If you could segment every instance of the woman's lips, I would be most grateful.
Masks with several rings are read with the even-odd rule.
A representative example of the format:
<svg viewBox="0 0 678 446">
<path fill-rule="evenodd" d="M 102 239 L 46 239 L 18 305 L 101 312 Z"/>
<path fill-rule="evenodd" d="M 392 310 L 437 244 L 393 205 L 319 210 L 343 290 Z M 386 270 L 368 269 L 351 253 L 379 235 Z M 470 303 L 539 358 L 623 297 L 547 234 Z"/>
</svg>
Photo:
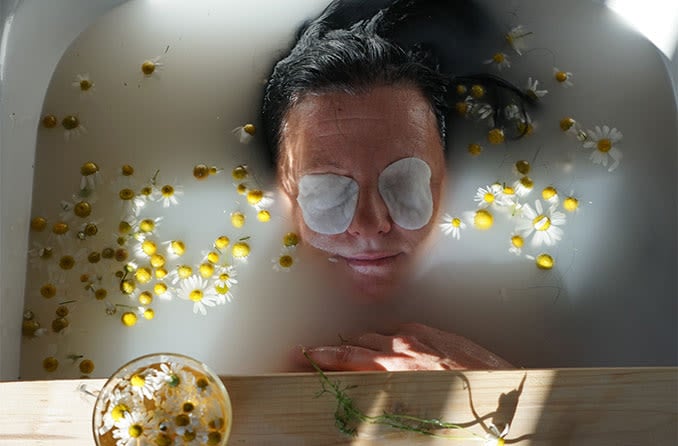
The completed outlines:
<svg viewBox="0 0 678 446">
<path fill-rule="evenodd" d="M 347 265 L 355 271 L 362 274 L 379 276 L 389 273 L 393 268 L 401 253 L 394 254 L 392 253 L 364 253 L 348 257 L 344 257 Z"/>
</svg>

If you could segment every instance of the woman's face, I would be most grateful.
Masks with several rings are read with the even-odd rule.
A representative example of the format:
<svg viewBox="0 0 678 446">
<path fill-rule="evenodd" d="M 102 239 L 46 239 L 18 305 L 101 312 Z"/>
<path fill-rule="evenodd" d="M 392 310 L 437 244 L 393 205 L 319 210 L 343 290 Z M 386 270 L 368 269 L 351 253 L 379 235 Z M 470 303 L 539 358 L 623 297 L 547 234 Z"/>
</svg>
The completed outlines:
<svg viewBox="0 0 678 446">
<path fill-rule="evenodd" d="M 443 153 L 435 116 L 426 100 L 417 89 L 405 86 L 381 86 L 356 95 L 339 92 L 307 96 L 290 110 L 283 127 L 279 173 L 280 184 L 292 204 L 292 216 L 303 243 L 317 253 L 334 261 L 329 264 L 339 272 L 336 276 L 358 294 L 375 298 L 388 296 L 414 270 L 416 261 L 425 249 L 427 240 L 436 226 L 446 170 Z M 357 192 L 357 203 L 349 207 L 353 212 L 342 212 L 347 219 L 342 232 L 318 230 L 318 226 L 309 221 L 309 210 L 301 208 L 305 203 L 300 194 L 300 181 L 304 178 L 339 178 L 350 183 Z M 415 176 L 392 177 L 393 162 L 414 157 L 413 164 L 430 171 L 430 179 L 419 176 L 419 185 L 423 181 L 430 183 L 428 219 L 421 216 L 414 229 L 404 229 L 402 213 L 394 212 L 393 201 L 407 195 Z M 383 190 L 384 177 L 395 178 L 395 198 L 386 199 Z M 380 187 L 380 176 L 390 166 L 384 176 Z M 409 199 L 410 204 L 421 201 Z"/>
</svg>

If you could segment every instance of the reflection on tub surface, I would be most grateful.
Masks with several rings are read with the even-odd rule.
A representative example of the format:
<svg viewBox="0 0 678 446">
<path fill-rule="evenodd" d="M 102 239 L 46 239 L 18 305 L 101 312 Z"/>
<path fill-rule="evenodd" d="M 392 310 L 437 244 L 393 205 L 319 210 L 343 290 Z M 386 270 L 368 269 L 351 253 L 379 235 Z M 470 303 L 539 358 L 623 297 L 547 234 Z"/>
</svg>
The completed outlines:
<svg viewBox="0 0 678 446">
<path fill-rule="evenodd" d="M 637 78 L 670 91 L 670 83 L 652 46 L 617 23 L 608 11 L 583 1 L 565 8 L 554 2 L 508 11 L 504 6 L 488 2 L 493 15 L 510 30 L 520 23 L 533 33 L 521 57 L 498 34 L 496 44 L 512 63 L 501 74 L 522 87 L 531 76 L 533 90 L 548 90 L 528 123 L 535 132 L 518 141 L 489 144 L 487 122 L 457 119 L 450 132 L 447 193 L 441 210 L 450 214 L 424 263 L 391 301 L 364 303 L 345 298 L 294 245 L 293 226 L 265 158 L 258 117 L 262 88 L 272 64 L 300 21 L 318 12 L 319 6 L 302 0 L 275 13 L 276 22 L 251 24 L 258 5 L 241 6 L 236 13 L 223 5 L 190 9 L 160 7 L 157 3 L 132 1 L 106 15 L 71 45 L 54 72 L 44 103 L 38 128 L 21 365 L 22 377 L 79 377 L 84 358 L 94 360 L 93 376 L 106 376 L 129 358 L 152 351 L 175 351 L 201 358 L 221 373 L 249 373 L 280 370 L 294 344 L 338 343 L 338 335 L 392 329 L 398 322 L 416 320 L 462 334 L 523 366 L 676 364 L 675 245 L 676 201 L 659 193 L 675 186 L 676 136 L 675 105 L 666 93 L 625 89 Z M 499 189 L 526 194 L 504 209 L 482 203 Z M 529 243 L 549 233 L 547 223 L 563 230 L 555 243 Z M 576 17 L 555 35 L 552 17 Z M 477 70 L 495 70 L 482 63 L 493 55 L 477 54 Z M 523 159 L 531 164 L 530 183 L 519 172 Z M 533 226 L 521 228 L 515 219 L 520 209 Z M 640 117 L 635 112 L 651 102 L 655 113 Z M 612 172 L 591 160 L 614 162 L 621 161 Z M 492 213 L 492 229 L 481 231 L 486 214 Z M 557 208 L 550 208 L 552 189 L 558 192 Z M 644 142 L 649 133 L 657 143 L 650 148 Z M 552 269 L 534 266 L 552 259 Z"/>
</svg>

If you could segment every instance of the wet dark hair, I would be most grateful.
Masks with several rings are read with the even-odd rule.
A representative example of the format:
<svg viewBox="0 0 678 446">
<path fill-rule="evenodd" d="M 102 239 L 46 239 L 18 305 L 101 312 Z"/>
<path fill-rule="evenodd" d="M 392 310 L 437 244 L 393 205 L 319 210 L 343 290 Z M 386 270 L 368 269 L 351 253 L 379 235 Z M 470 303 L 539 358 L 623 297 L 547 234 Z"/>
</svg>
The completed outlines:
<svg viewBox="0 0 678 446">
<path fill-rule="evenodd" d="M 432 45 L 417 42 L 405 47 L 397 42 L 392 33 L 400 26 L 406 27 L 410 20 L 434 13 L 440 2 L 429 0 L 394 0 L 370 17 L 352 22 L 341 12 L 346 1 L 334 0 L 318 17 L 301 27 L 295 44 L 288 55 L 276 64 L 268 81 L 263 99 L 262 118 L 266 140 L 273 163 L 277 162 L 284 121 L 288 112 L 307 95 L 341 91 L 353 94 L 364 92 L 375 86 L 412 86 L 421 92 L 436 116 L 441 142 L 445 146 L 449 97 L 448 86 L 458 83 L 479 83 L 484 86 L 495 110 L 495 123 L 503 119 L 500 105 L 508 100 L 501 90 L 506 90 L 519 97 L 519 108 L 525 115 L 523 103 L 531 99 L 516 87 L 499 77 L 487 74 L 453 77 L 441 71 L 438 57 Z M 474 7 L 473 1 L 457 0 L 452 7 L 464 4 L 467 10 Z"/>
</svg>

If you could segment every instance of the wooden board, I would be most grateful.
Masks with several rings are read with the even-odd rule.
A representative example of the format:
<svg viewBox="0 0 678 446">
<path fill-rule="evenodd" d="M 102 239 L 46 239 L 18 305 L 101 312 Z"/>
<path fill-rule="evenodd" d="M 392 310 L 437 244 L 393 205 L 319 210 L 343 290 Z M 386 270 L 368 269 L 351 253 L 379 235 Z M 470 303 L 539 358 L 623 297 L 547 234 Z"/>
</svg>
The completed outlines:
<svg viewBox="0 0 678 446">
<path fill-rule="evenodd" d="M 395 410 L 420 417 L 439 418 L 466 426 L 465 430 L 440 432 L 459 436 L 457 440 L 434 438 L 374 425 L 361 425 L 355 438 L 344 436 L 334 427 L 335 400 L 328 395 L 314 397 L 320 389 L 319 376 L 314 374 L 289 374 L 222 378 L 231 396 L 234 416 L 230 445 L 286 445 L 461 444 L 482 445 L 490 421 L 500 426 L 508 421 L 511 427 L 505 443 L 527 445 L 661 445 L 678 444 L 678 368 L 572 369 L 508 371 L 361 373 L 331 373 L 330 379 L 357 386 L 348 391 L 358 407 L 373 416 L 388 410 Z M 82 384 L 95 391 L 103 386 L 104 379 L 0 383 L 0 446 L 42 445 L 63 446 L 93 445 L 90 420 L 95 399 L 78 390 Z"/>
</svg>

